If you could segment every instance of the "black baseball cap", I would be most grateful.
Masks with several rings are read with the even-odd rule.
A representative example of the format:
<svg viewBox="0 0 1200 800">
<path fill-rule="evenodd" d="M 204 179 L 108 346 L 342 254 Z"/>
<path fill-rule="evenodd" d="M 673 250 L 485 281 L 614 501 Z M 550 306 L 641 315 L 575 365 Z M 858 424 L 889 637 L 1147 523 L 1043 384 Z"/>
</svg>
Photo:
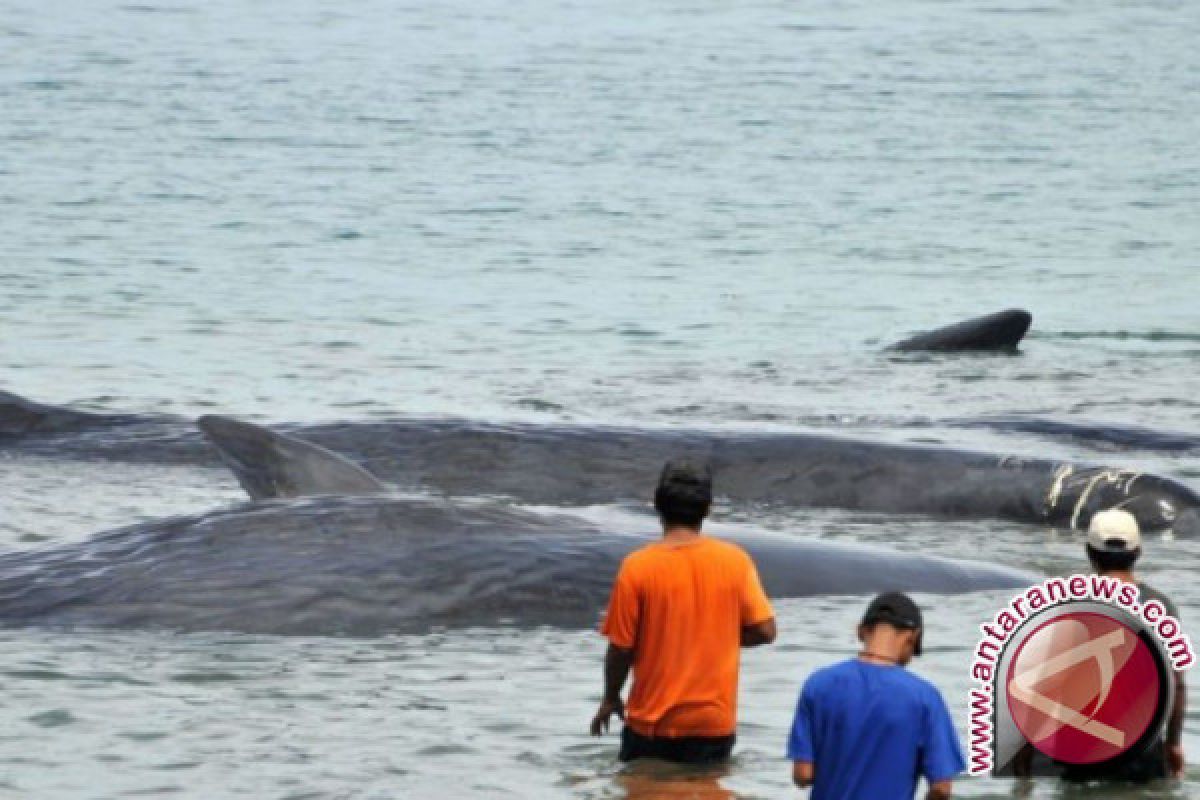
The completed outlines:
<svg viewBox="0 0 1200 800">
<path fill-rule="evenodd" d="M 877 596 L 870 602 L 862 619 L 862 625 L 872 625 L 882 621 L 900 629 L 922 630 L 923 626 L 923 619 L 919 608 L 911 598 L 901 592 L 887 592 Z M 921 635 L 918 636 L 914 655 L 921 655 Z"/>
</svg>

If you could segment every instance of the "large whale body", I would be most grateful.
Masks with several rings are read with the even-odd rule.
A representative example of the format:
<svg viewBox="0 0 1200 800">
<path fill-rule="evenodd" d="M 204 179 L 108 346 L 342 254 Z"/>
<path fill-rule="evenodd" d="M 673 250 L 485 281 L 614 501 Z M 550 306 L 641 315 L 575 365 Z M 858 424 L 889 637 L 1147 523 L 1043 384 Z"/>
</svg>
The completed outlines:
<svg viewBox="0 0 1200 800">
<path fill-rule="evenodd" d="M 287 495 L 289 499 L 128 527 L 65 546 L 0 555 L 0 624 L 140 627 L 312 635 L 367 635 L 424 630 L 434 626 L 499 624 L 587 626 L 595 624 L 622 557 L 650 540 L 650 518 L 598 525 L 576 516 L 516 508 L 491 501 L 456 501 L 395 495 L 361 467 L 318 446 L 229 418 L 209 417 L 200 425 L 253 498 Z M 869 593 L 889 589 L 942 593 L 1025 586 L 1039 579 L 1033 573 L 997 566 L 728 528 L 721 535 L 742 545 L 758 563 L 765 589 L 774 597 Z"/>
<path fill-rule="evenodd" d="M 642 532 L 621 532 L 571 516 L 511 508 L 501 504 L 375 495 L 350 497 L 327 496 L 280 501 L 133 526 L 55 548 L 0 554 L 0 624 L 239 631 L 253 633 L 369 636 L 449 626 L 510 624 L 585 627 L 596 623 L 621 558 L 646 542 L 654 523 L 647 517 Z M 765 588 L 772 597 L 870 593 L 887 589 L 940 593 L 1029 585 L 1039 576 L 1005 567 L 735 530 L 720 533 L 745 547 L 758 563 Z"/>
<path fill-rule="evenodd" d="M 307 442 L 346 454 L 376 477 L 407 487 L 421 487 L 452 495 L 503 495 L 531 503 L 573 505 L 621 501 L 644 502 L 664 459 L 682 455 L 708 461 L 714 468 L 718 493 L 730 501 L 768 506 L 830 507 L 871 511 L 985 517 L 1085 528 L 1095 512 L 1119 506 L 1133 512 L 1145 530 L 1173 529 L 1182 534 L 1200 533 L 1200 495 L 1176 481 L 1135 471 L 922 446 L 870 442 L 804 433 L 743 434 L 739 433 L 504 425 L 438 420 L 310 426 L 297 431 Z M 200 425 L 209 431 L 224 426 L 222 450 L 227 453 L 254 452 L 263 429 L 217 417 L 204 417 Z"/>
<path fill-rule="evenodd" d="M 1178 481 L 1133 470 L 959 450 L 943 447 L 872 442 L 811 433 L 754 433 L 521 424 L 495 424 L 453 419 L 398 418 L 389 420 L 280 427 L 281 431 L 341 454 L 363 466 L 377 478 L 397 486 L 460 496 L 498 495 L 533 504 L 568 505 L 645 501 L 664 460 L 681 454 L 708 460 L 716 471 L 719 492 L 727 501 L 782 507 L 828 507 L 884 512 L 991 518 L 1085 528 L 1094 512 L 1120 506 L 1134 513 L 1145 530 L 1172 530 L 1181 535 L 1200 534 L 1200 494 Z M 125 418 L 109 426 L 20 437 L 10 446 L 34 454 L 147 463 L 219 466 L 222 461 L 189 422 L 159 418 L 131 421 Z"/>
</svg>

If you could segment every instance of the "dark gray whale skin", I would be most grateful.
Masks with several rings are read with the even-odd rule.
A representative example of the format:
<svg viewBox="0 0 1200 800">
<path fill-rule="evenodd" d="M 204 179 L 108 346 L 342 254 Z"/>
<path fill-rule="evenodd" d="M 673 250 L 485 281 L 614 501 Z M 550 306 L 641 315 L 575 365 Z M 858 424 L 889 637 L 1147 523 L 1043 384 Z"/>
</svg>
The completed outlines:
<svg viewBox="0 0 1200 800">
<path fill-rule="evenodd" d="M 1019 309 L 1011 309 L 963 321 L 931 331 L 918 334 L 889 346 L 887 350 L 902 352 L 929 351 L 938 352 L 990 351 L 1014 352 L 1032 324 L 1032 315 L 1027 311 Z"/>
<path fill-rule="evenodd" d="M 0 555 L 0 624 L 161 628 L 183 631 L 229 630 L 253 633 L 366 636 L 454 625 L 594 625 L 622 557 L 651 538 L 643 533 L 600 528 L 576 517 L 517 509 L 494 502 L 398 497 L 352 461 L 311 443 L 230 418 L 204 417 L 198 425 L 253 499 L 288 497 L 245 507 L 130 527 L 64 547 Z M 944 593 L 1029 585 L 1039 576 L 1003 567 L 734 530 L 728 537 L 745 547 L 758 563 L 765 587 L 775 597 L 864 593 L 890 589 Z"/>
<path fill-rule="evenodd" d="M 1145 530 L 1172 529 L 1180 535 L 1200 534 L 1200 496 L 1192 488 L 1168 478 L 1099 466 L 1081 466 L 1045 459 L 1021 458 L 938 447 L 871 442 L 809 433 L 748 433 L 520 424 L 505 425 L 450 419 L 395 418 L 389 420 L 280 427 L 276 428 L 352 459 L 380 480 L 401 487 L 454 496 L 496 495 L 527 503 L 570 506 L 600 503 L 646 503 L 662 462 L 683 454 L 712 461 L 720 496 L 729 503 L 784 507 L 818 507 L 973 518 L 1001 518 L 1020 522 L 1085 528 L 1094 512 L 1120 505 L 1134 513 Z M 52 457 L 217 467 L 223 462 L 191 423 L 155 418 L 78 431 L 24 436 L 10 444 L 9 451 Z"/>
<path fill-rule="evenodd" d="M 143 424 L 155 418 L 145 415 L 121 414 L 105 414 L 73 410 L 66 407 L 41 404 L 8 392 L 0 391 L 0 442 L 33 434 L 72 432 L 91 429 L 101 429 Z"/>
<path fill-rule="evenodd" d="M 1160 477 L 1122 470 L 925 447 L 874 443 L 809 434 L 748 434 L 480 425 L 440 422 L 415 429 L 397 425 L 376 428 L 350 456 L 372 476 L 454 495 L 503 495 L 534 503 L 569 505 L 646 500 L 662 461 L 683 455 L 712 464 L 718 492 L 730 501 L 768 506 L 831 507 L 871 511 L 1002 518 L 1085 529 L 1094 512 L 1119 505 L 1135 514 L 1144 530 L 1172 529 L 1185 534 L 1198 532 L 1200 497 L 1187 486 Z M 244 454 L 228 461 L 253 497 L 266 497 L 252 488 L 279 463 L 261 459 L 264 439 L 293 443 L 295 438 L 222 417 L 203 417 L 199 423 L 222 452 Z M 329 428 L 304 428 L 304 441 L 342 451 L 351 437 Z M 238 470 L 239 462 L 252 464 L 251 470 Z"/>
<path fill-rule="evenodd" d="M 1200 534 L 1200 496 L 1190 487 L 1168 478 L 1116 469 L 925 446 L 870 442 L 810 433 L 747 434 L 726 432 L 519 424 L 496 424 L 450 419 L 396 418 L 388 420 L 277 427 L 283 432 L 346 456 L 381 480 L 402 487 L 458 496 L 498 495 L 536 504 L 645 503 L 664 460 L 682 455 L 710 460 L 716 472 L 719 493 L 729 502 L 781 507 L 830 507 L 857 510 L 1001 519 L 1085 528 L 1094 512 L 1120 505 L 1134 513 L 1145 530 L 1171 529 L 1182 535 Z M 8 451 L 53 457 L 217 467 L 223 463 L 189 420 L 111 414 L 64 430 L 0 437 Z"/>
<path fill-rule="evenodd" d="M 1007 432 L 1032 434 L 1053 439 L 1063 439 L 1110 451 L 1136 451 L 1181 454 L 1200 450 L 1200 436 L 1181 432 L 1156 430 L 1138 426 L 1058 419 L 1027 415 L 1012 414 L 945 420 L 942 424 L 963 428 L 979 428 Z"/>
<path fill-rule="evenodd" d="M 538 504 L 575 505 L 615 502 L 647 502 L 662 462 L 682 455 L 712 463 L 718 493 L 730 502 L 782 507 L 828 507 L 881 512 L 931 514 L 958 517 L 994 517 L 1026 522 L 1085 528 L 1094 512 L 1120 505 L 1135 514 L 1146 531 L 1173 528 L 1182 533 L 1195 532 L 1200 496 L 1184 485 L 1160 477 L 1101 467 L 1082 467 L 1045 460 L 1016 458 L 931 447 L 875 443 L 810 434 L 757 434 L 489 425 L 465 422 L 429 421 L 412 425 L 377 424 L 307 427 L 294 432 L 306 441 L 346 454 L 381 480 L 451 495 L 500 495 Z"/>
<path fill-rule="evenodd" d="M 652 519 L 643 532 L 615 532 L 567 515 L 538 513 L 490 503 L 379 496 L 316 497 L 274 502 L 142 524 L 98 535 L 79 543 L 0 555 L 0 626 L 107 627 L 276 634 L 369 636 L 478 625 L 589 627 L 597 623 L 618 565 L 627 553 L 651 540 Z M 866 594 L 889 589 L 941 593 L 1029 586 L 1041 577 L 1004 567 L 735 530 L 726 537 L 744 546 L 756 560 L 767 592 L 776 598 L 831 594 Z"/>
</svg>

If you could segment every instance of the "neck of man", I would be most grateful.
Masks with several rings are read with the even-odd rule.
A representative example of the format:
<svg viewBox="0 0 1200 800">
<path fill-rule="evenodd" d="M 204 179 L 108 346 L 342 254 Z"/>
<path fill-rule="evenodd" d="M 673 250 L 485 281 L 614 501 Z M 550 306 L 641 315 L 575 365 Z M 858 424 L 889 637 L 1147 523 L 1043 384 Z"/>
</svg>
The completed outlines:
<svg viewBox="0 0 1200 800">
<path fill-rule="evenodd" d="M 1132 569 L 1125 570 L 1111 570 L 1100 573 L 1103 577 L 1111 577 L 1126 583 L 1136 583 L 1137 580 Z"/>
<path fill-rule="evenodd" d="M 868 636 L 863 640 L 863 648 L 858 655 L 858 659 L 865 662 L 886 665 L 902 665 L 906 647 L 904 637 L 899 631 L 880 625 Z"/>
<path fill-rule="evenodd" d="M 701 535 L 701 529 L 682 525 L 671 525 L 669 526 L 664 526 L 663 540 L 667 542 L 678 543 L 693 540 Z"/>
</svg>

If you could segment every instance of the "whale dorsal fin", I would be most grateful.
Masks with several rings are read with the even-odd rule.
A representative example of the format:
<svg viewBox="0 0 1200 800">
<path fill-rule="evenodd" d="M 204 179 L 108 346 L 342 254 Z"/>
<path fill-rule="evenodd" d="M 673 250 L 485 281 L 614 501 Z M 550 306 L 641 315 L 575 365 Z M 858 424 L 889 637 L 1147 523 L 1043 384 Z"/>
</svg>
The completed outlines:
<svg viewBox="0 0 1200 800">
<path fill-rule="evenodd" d="M 206 437 L 215 445 L 241 485 L 254 500 L 328 494 L 347 495 L 375 494 L 387 491 L 387 487 L 363 468 L 344 457 L 309 442 L 274 432 L 260 426 L 217 415 L 200 417 L 197 424 Z"/>
<path fill-rule="evenodd" d="M 1029 312 L 1019 309 L 1011 309 L 971 319 L 931 331 L 919 334 L 890 346 L 887 350 L 900 351 L 1014 351 L 1031 326 L 1032 316 Z"/>
</svg>

